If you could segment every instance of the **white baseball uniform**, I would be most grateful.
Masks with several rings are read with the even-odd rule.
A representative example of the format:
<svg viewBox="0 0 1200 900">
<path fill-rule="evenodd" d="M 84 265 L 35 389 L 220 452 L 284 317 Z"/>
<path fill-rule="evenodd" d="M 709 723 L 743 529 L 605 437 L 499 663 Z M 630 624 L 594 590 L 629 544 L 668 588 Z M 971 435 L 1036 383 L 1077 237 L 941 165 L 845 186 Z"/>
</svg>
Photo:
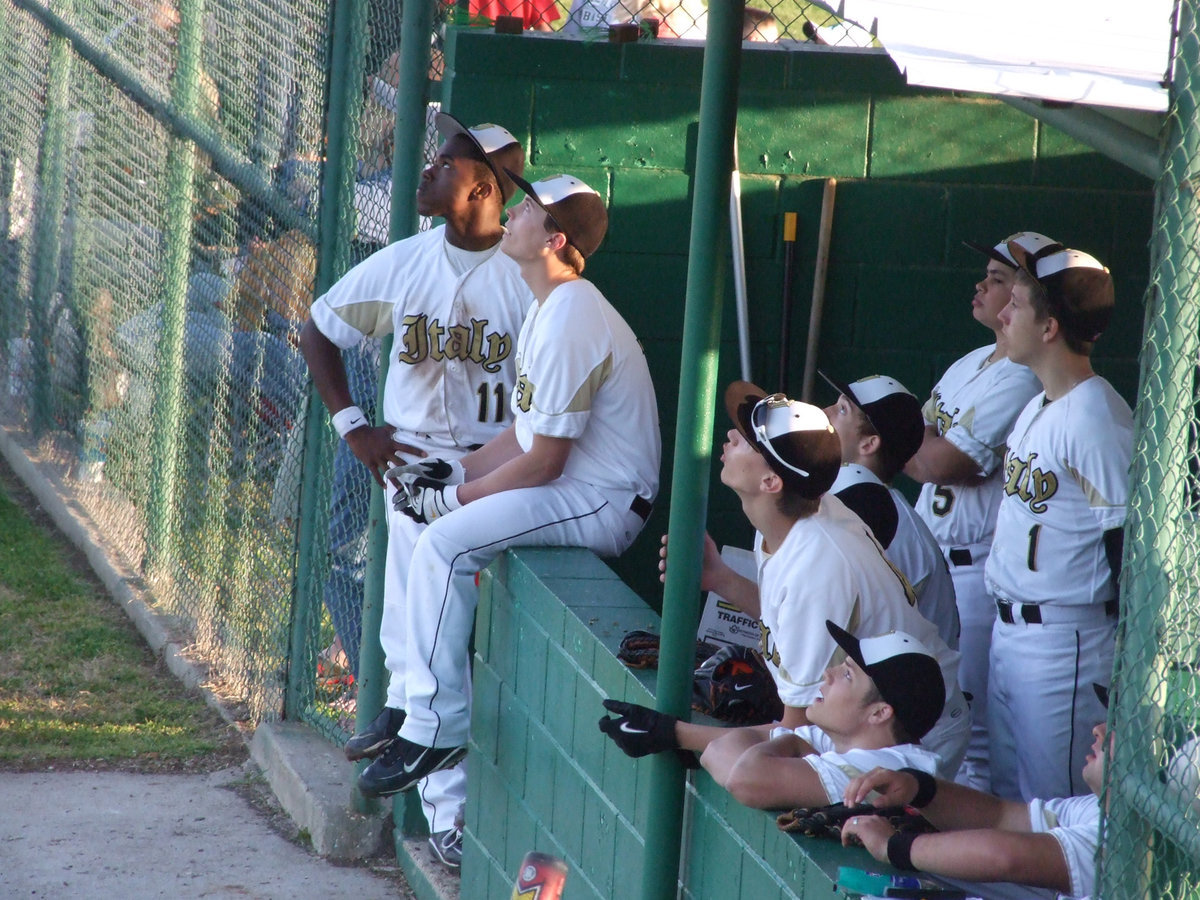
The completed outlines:
<svg viewBox="0 0 1200 900">
<path fill-rule="evenodd" d="M 588 548 L 604 557 L 623 553 L 639 532 L 657 491 L 661 448 L 656 400 L 644 352 L 626 322 L 590 282 L 579 278 L 556 287 L 542 304 L 532 307 L 519 335 L 517 354 L 517 383 L 511 395 L 516 435 L 522 449 L 529 451 L 535 434 L 574 440 L 561 477 L 544 485 L 500 492 L 480 499 L 435 520 L 422 534 L 414 552 L 408 589 L 407 716 L 400 735 L 423 746 L 450 747 L 465 745 L 469 731 L 470 700 L 464 675 L 477 598 L 473 575 L 509 546 L 575 546 Z"/>
<path fill-rule="evenodd" d="M 1111 681 L 1116 618 L 1116 586 L 1105 552 L 1103 532 L 1124 525 L 1132 447 L 1132 412 L 1106 380 L 1094 375 L 1051 403 L 1040 393 L 1022 411 L 1009 438 L 1004 465 L 1003 494 L 985 574 L 988 586 L 1002 609 L 994 625 L 989 680 L 989 730 L 991 738 L 993 792 L 1009 799 L 1071 796 L 1087 789 L 1079 775 L 1091 743 L 1091 728 L 1106 715 L 1091 686 Z"/>
<path fill-rule="evenodd" d="M 816 513 L 796 521 L 780 546 L 770 556 L 763 551 L 761 534 L 756 534 L 763 655 L 774 677 L 781 700 L 787 706 L 808 707 L 817 696 L 826 670 L 841 653 L 824 624 L 828 619 L 861 639 L 899 629 L 919 639 L 938 661 L 946 683 L 946 702 L 941 719 L 920 743 L 940 756 L 939 776 L 952 777 L 960 765 L 969 735 L 969 710 L 957 682 L 959 654 L 944 643 L 934 626 L 917 612 L 909 584 L 889 560 L 864 523 L 832 494 L 825 494 Z"/>
<path fill-rule="evenodd" d="M 951 649 L 958 649 L 959 617 L 955 600 L 954 585 L 941 550 L 928 528 L 900 492 L 885 485 L 874 472 L 857 463 L 844 463 L 830 491 L 835 495 L 854 484 L 877 484 L 886 494 L 886 500 L 894 506 L 897 516 L 897 527 L 894 537 L 885 549 L 885 555 L 905 575 L 916 597 L 918 611 L 937 628 L 939 635 Z"/>
<path fill-rule="evenodd" d="M 959 673 L 960 686 L 971 698 L 972 736 L 958 781 L 983 792 L 991 789 L 987 724 L 987 679 L 995 603 L 984 582 L 984 571 L 1002 491 L 1000 469 L 1006 441 L 1019 412 L 1042 387 L 1031 370 L 1006 358 L 989 363 L 995 343 L 970 352 L 951 365 L 939 380 L 923 408 L 926 425 L 936 426 L 938 434 L 975 462 L 986 479 L 976 485 L 923 485 L 915 510 L 929 528 L 944 553 L 954 585 L 960 624 L 959 648 L 963 657 Z"/>
<path fill-rule="evenodd" d="M 352 269 L 312 305 L 313 324 L 336 345 L 345 349 L 365 338 L 395 333 L 384 396 L 384 420 L 396 429 L 395 439 L 443 458 L 456 458 L 502 431 L 510 422 L 505 400 L 515 381 L 516 336 L 534 299 L 514 262 L 495 247 L 478 253 L 455 248 L 446 241 L 444 225 L 387 246 Z M 423 527 L 391 508 L 392 485 L 387 486 L 388 549 L 380 639 L 390 675 L 387 706 L 404 709 L 407 579 L 410 559 Z M 419 787 L 431 833 L 451 829 L 465 799 L 465 773 L 460 767 L 432 774 Z"/>
<path fill-rule="evenodd" d="M 934 775 L 937 771 L 941 758 L 926 748 L 913 744 L 905 744 L 879 749 L 850 749 L 843 753 L 836 751 L 832 740 L 819 726 L 805 725 L 794 729 L 778 727 L 771 731 L 772 739 L 785 734 L 795 734 L 810 745 L 815 752 L 803 758 L 816 772 L 831 804 L 843 802 L 845 790 L 852 779 L 879 767 L 895 770 L 912 767 Z"/>
<path fill-rule="evenodd" d="M 1059 843 L 1067 863 L 1071 888 L 1070 893 L 1058 895 L 1063 900 L 1085 900 L 1093 894 L 1095 887 L 1095 859 L 1100 837 L 1100 810 L 1099 799 L 1094 793 L 1082 796 L 1047 800 L 1035 799 L 1029 802 L 1031 828 L 1034 833 L 1048 833 Z"/>
</svg>

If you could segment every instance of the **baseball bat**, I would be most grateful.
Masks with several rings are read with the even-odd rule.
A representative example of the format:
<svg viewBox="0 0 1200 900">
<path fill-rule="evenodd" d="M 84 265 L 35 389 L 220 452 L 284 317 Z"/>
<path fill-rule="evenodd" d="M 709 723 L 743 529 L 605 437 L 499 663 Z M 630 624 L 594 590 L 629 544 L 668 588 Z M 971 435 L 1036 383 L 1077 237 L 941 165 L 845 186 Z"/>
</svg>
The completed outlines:
<svg viewBox="0 0 1200 900">
<path fill-rule="evenodd" d="M 561 900 L 562 891 L 568 871 L 566 863 L 561 858 L 531 850 L 523 858 L 510 900 Z"/>
<path fill-rule="evenodd" d="M 783 288 L 780 325 L 779 332 L 780 348 L 778 368 L 778 391 L 787 392 L 787 382 L 790 366 L 790 339 L 792 302 L 791 298 L 794 281 L 794 265 L 797 224 L 797 213 L 787 211 L 784 215 L 784 255 Z"/>
<path fill-rule="evenodd" d="M 829 178 L 824 185 L 822 208 L 819 227 L 817 255 L 814 276 L 814 283 L 801 398 L 806 402 L 811 402 L 817 366 L 817 357 L 824 301 L 836 191 L 836 178 Z"/>
</svg>

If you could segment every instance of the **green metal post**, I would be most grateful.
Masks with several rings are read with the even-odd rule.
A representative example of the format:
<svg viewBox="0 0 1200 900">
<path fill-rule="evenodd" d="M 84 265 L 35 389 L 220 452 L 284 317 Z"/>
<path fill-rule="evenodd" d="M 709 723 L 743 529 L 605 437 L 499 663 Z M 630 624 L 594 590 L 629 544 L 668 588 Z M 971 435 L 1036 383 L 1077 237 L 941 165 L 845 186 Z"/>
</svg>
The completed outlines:
<svg viewBox="0 0 1200 900">
<path fill-rule="evenodd" d="M 164 264 L 160 290 L 162 309 L 162 328 L 157 357 L 158 365 L 151 419 L 153 465 L 147 513 L 146 555 L 145 566 L 147 570 L 169 566 L 175 551 L 173 516 L 176 504 L 179 447 L 182 439 L 183 368 L 187 282 L 191 251 L 195 146 L 183 137 L 171 137 L 167 159 L 167 194 L 164 221 Z M 200 94 L 201 44 L 203 37 L 203 0 L 181 0 L 176 62 L 170 85 L 173 104 L 184 117 L 194 117 Z"/>
<path fill-rule="evenodd" d="M 431 34 L 433 30 L 435 5 L 427 0 L 405 0 L 402 22 L 392 176 L 389 236 L 392 241 L 416 234 L 418 227 L 415 193 L 423 165 Z M 377 485 L 372 487 L 367 565 L 365 578 L 357 721 L 360 726 L 367 724 L 385 703 L 388 677 L 379 638 L 383 607 L 384 569 L 387 547 L 383 492 Z M 397 839 L 425 828 L 419 800 L 415 792 L 393 800 L 393 819 L 397 824 Z M 383 400 L 392 343 L 391 335 L 383 341 L 377 405 L 379 424 L 383 424 Z M 366 809 L 368 801 L 355 790 L 354 795 L 356 808 Z"/>
<path fill-rule="evenodd" d="M 664 595 L 657 709 L 678 716 L 686 716 L 690 705 L 699 578 L 711 459 L 723 286 L 723 261 L 728 251 L 728 201 L 733 160 L 744 0 L 711 3 L 702 77 L 696 169 L 689 257 L 670 515 L 671 555 Z M 667 900 L 676 896 L 681 843 L 684 772 L 675 754 L 658 754 L 650 757 L 652 791 L 645 840 L 641 897 L 645 900 Z"/>
<path fill-rule="evenodd" d="M 60 255 L 67 186 L 67 162 L 70 138 L 68 121 L 73 59 L 69 42 L 52 33 L 50 38 L 44 120 L 40 152 L 40 188 L 35 221 L 35 270 L 32 297 L 39 299 L 31 308 L 30 335 L 32 346 L 32 402 L 30 420 L 36 434 L 51 426 L 53 419 L 53 405 L 51 367 L 53 332 L 51 299 L 58 289 Z M 73 4 L 68 0 L 63 15 L 71 15 Z"/>
<path fill-rule="evenodd" d="M 1109 819 L 1099 878 L 1102 896 L 1150 896 L 1159 894 L 1149 882 L 1152 827 L 1143 814 L 1144 800 L 1136 795 L 1135 785 L 1153 783 L 1158 764 L 1150 737 L 1161 732 L 1158 720 L 1168 679 L 1167 667 L 1177 648 L 1159 646 L 1158 622 L 1175 620 L 1174 603 L 1192 603 L 1194 598 L 1177 596 L 1187 577 L 1178 573 L 1187 546 L 1194 541 L 1194 524 L 1190 523 L 1189 455 L 1195 442 L 1190 433 L 1194 422 L 1200 285 L 1195 276 L 1195 243 L 1200 233 L 1192 176 L 1200 151 L 1200 104 L 1200 45 L 1194 0 L 1181 3 L 1174 77 L 1158 187 L 1151 288 L 1147 304 L 1137 413 L 1122 597 L 1123 617 L 1117 649 L 1118 694 L 1110 718 L 1120 735 L 1143 737 L 1121 741 L 1108 781 Z"/>
<path fill-rule="evenodd" d="M 366 0 L 335 0 L 330 38 L 330 67 L 327 78 L 326 157 L 322 178 L 316 294 L 321 295 L 339 278 L 348 262 L 351 231 L 345 222 L 353 203 L 355 163 L 353 135 L 359 121 L 362 100 L 363 66 L 367 41 Z M 319 485 L 329 460 L 325 409 L 315 389 L 310 392 L 304 440 L 297 564 L 285 709 L 285 716 L 298 717 L 306 699 L 307 666 L 296 663 L 305 659 L 310 622 L 321 601 L 315 588 L 313 551 L 317 526 L 327 521 L 317 505 Z M 363 703 L 361 682 L 358 705 Z"/>
</svg>

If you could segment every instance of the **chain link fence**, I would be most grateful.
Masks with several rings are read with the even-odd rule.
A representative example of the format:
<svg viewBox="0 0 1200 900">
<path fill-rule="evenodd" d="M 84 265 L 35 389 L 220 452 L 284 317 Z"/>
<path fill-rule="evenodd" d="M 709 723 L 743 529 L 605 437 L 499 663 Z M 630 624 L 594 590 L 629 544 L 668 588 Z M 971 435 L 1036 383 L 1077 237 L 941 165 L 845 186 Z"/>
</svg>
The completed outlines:
<svg viewBox="0 0 1200 900">
<path fill-rule="evenodd" d="M 1178 900 L 1200 896 L 1200 657 L 1196 636 L 1200 633 L 1200 543 L 1196 529 L 1200 500 L 1200 433 L 1197 427 L 1197 354 L 1200 349 L 1200 235 L 1194 180 L 1200 157 L 1200 38 L 1195 1 L 1180 3 L 1171 107 L 1165 128 L 1164 171 L 1157 184 L 1157 226 L 1152 238 L 1153 276 L 1147 299 L 1147 317 L 1136 418 L 1137 432 L 1122 588 L 1123 610 L 1109 719 L 1114 745 L 1106 781 L 1107 823 L 1101 861 L 1101 896 L 1114 898 L 1151 897 Z"/>
</svg>

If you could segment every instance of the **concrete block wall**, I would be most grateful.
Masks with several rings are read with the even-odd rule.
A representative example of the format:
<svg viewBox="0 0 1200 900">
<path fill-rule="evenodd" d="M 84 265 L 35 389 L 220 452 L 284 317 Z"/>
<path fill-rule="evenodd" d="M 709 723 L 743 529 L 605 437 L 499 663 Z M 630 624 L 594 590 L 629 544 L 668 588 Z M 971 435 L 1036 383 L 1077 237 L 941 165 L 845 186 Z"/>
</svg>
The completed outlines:
<svg viewBox="0 0 1200 900">
<path fill-rule="evenodd" d="M 570 869 L 566 893 L 574 900 L 605 900 L 635 892 L 642 878 L 647 817 L 649 765 L 626 757 L 596 728 L 605 697 L 654 705 L 655 670 L 629 671 L 615 656 L 622 635 L 635 628 L 659 629 L 659 619 L 601 560 L 580 549 L 520 549 L 508 552 L 481 575 L 476 641 L 472 734 L 461 896 L 481 900 L 507 900 L 524 853 L 535 850 L 563 857 Z M 794 837 L 777 829 L 774 814 L 740 806 L 702 770 L 691 776 L 685 810 L 683 861 L 684 897 L 762 900 L 839 897 L 834 885 L 839 865 L 881 869 L 862 849 L 846 849 L 831 841 Z"/>
<path fill-rule="evenodd" d="M 742 55 L 739 137 L 754 379 L 775 390 L 783 289 L 783 215 L 795 211 L 799 220 L 787 390 L 800 391 L 824 178 L 837 177 L 838 187 L 818 363 L 839 379 L 886 371 L 922 396 L 951 361 L 991 336 L 971 319 L 970 302 L 983 259 L 960 244 L 963 238 L 991 243 L 1021 228 L 1042 231 L 1095 254 L 1113 269 L 1118 291 L 1117 320 L 1097 348 L 1097 367 L 1131 400 L 1135 392 L 1153 202 L 1150 181 L 997 100 L 908 87 L 885 53 L 808 46 L 751 48 Z M 478 29 L 452 32 L 447 41 L 446 107 L 467 121 L 500 121 L 527 144 L 531 179 L 563 170 L 578 174 L 603 193 L 611 208 L 610 235 L 586 271 L 630 321 L 646 348 L 663 418 L 664 468 L 669 469 L 673 444 L 698 116 L 702 48 L 648 42 L 620 45 L 537 35 L 505 36 Z M 653 604 L 660 597 L 654 571 L 658 535 L 666 530 L 666 490 L 639 543 L 614 565 Z M 732 496 L 713 479 L 708 523 L 718 541 L 748 545 L 749 535 Z M 723 383 L 739 376 L 731 276 L 727 277 L 720 376 Z M 823 404 L 833 401 L 823 385 L 812 399 Z M 728 426 L 718 414 L 715 444 Z"/>
</svg>

